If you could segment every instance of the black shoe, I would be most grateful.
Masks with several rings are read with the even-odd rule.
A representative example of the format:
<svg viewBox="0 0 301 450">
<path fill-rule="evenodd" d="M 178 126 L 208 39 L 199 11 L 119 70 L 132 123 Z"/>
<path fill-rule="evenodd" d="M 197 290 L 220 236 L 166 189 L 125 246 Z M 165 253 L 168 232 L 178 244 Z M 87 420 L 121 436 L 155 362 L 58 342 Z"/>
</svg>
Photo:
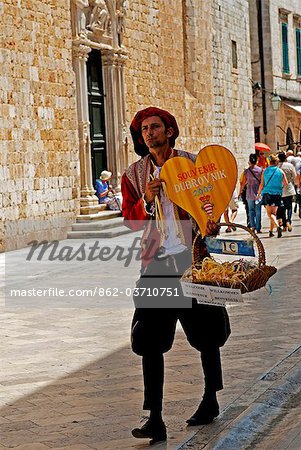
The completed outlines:
<svg viewBox="0 0 301 450">
<path fill-rule="evenodd" d="M 157 421 L 150 419 L 148 419 L 146 423 L 140 428 L 134 428 L 132 431 L 132 435 L 136 438 L 149 438 L 151 439 L 150 444 L 154 444 L 157 442 L 161 441 L 165 441 L 167 438 L 166 427 L 163 421 L 162 420 Z"/>
<path fill-rule="evenodd" d="M 269 231 L 269 238 L 274 237 L 275 236 L 273 232 L 271 231 Z"/>
<path fill-rule="evenodd" d="M 219 406 L 217 401 L 216 400 L 212 401 L 202 400 L 202 401 L 199 406 L 195 413 L 186 421 L 190 426 L 196 426 L 200 425 L 209 424 L 219 415 Z"/>
<path fill-rule="evenodd" d="M 282 229 L 283 228 L 279 227 L 277 229 L 277 238 L 281 238 L 282 236 Z"/>
</svg>

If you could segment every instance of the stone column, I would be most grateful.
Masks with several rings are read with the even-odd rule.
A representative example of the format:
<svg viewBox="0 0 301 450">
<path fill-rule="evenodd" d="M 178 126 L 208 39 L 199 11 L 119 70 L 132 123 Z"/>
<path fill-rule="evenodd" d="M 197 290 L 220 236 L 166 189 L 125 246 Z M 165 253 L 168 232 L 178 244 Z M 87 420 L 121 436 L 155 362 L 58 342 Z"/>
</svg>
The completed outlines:
<svg viewBox="0 0 301 450">
<path fill-rule="evenodd" d="M 80 167 L 81 190 L 80 199 L 80 214 L 89 214 L 96 213 L 100 210 L 94 188 L 92 182 L 91 153 L 90 128 L 88 104 L 86 62 L 91 49 L 90 47 L 79 42 L 74 41 L 73 46 L 73 65 L 76 77 L 77 107 L 79 127 L 79 145 Z"/>
<path fill-rule="evenodd" d="M 104 82 L 105 104 L 106 130 L 107 159 L 108 163 L 108 169 L 113 172 L 112 183 L 115 186 L 119 186 L 122 173 L 124 171 L 126 162 L 125 157 L 125 146 L 126 142 L 125 135 L 125 104 L 124 97 L 123 74 L 123 65 L 126 57 L 117 53 L 113 50 L 104 49 L 102 53 L 103 81 Z"/>
<path fill-rule="evenodd" d="M 129 165 L 128 150 L 128 131 L 126 123 L 125 93 L 124 90 L 125 83 L 124 82 L 124 67 L 127 57 L 126 55 L 120 53 L 118 60 L 117 71 L 118 69 L 118 84 L 120 104 L 119 111 L 119 131 L 120 153 L 120 160 L 121 176 L 123 172 Z"/>
</svg>

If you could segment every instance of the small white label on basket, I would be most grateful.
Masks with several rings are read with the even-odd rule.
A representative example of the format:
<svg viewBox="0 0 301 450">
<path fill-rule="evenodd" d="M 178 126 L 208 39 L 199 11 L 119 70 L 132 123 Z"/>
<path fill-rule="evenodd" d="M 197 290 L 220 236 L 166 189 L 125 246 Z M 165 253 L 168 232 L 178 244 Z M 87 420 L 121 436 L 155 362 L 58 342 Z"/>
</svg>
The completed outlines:
<svg viewBox="0 0 301 450">
<path fill-rule="evenodd" d="M 206 304 L 214 306 L 225 306 L 226 303 L 236 303 L 243 302 L 241 291 L 239 289 L 235 289 L 219 287 L 215 286 L 205 285 L 182 281 L 181 283 L 183 291 L 184 296 L 189 297 L 196 298 L 197 302 L 201 304 Z"/>
<path fill-rule="evenodd" d="M 211 303 L 211 296 L 210 291 L 208 286 L 187 282 L 182 282 L 182 287 L 184 295 L 184 296 L 189 297 L 195 298 L 198 300 L 206 300 Z"/>
<path fill-rule="evenodd" d="M 232 303 L 236 303 L 243 302 L 242 294 L 240 290 L 241 289 L 223 288 L 224 287 L 209 286 L 211 295 L 212 296 L 212 300 L 217 301 L 222 301 Z"/>
</svg>

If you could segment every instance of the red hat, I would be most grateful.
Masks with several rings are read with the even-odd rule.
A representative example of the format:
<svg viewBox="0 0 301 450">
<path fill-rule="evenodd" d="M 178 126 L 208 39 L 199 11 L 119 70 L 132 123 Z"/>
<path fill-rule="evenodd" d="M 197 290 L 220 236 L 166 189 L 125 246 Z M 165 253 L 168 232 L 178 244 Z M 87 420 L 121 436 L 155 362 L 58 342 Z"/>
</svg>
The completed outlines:
<svg viewBox="0 0 301 450">
<path fill-rule="evenodd" d="M 175 141 L 179 134 L 179 129 L 175 117 L 165 110 L 155 107 L 149 107 L 138 112 L 137 112 L 130 126 L 130 130 L 133 140 L 135 153 L 143 157 L 149 153 L 149 149 L 144 142 L 141 131 L 141 125 L 144 120 L 149 117 L 154 116 L 159 116 L 168 128 L 172 127 L 174 131 L 173 137 L 169 138 L 169 142 L 172 148 L 175 144 Z"/>
</svg>

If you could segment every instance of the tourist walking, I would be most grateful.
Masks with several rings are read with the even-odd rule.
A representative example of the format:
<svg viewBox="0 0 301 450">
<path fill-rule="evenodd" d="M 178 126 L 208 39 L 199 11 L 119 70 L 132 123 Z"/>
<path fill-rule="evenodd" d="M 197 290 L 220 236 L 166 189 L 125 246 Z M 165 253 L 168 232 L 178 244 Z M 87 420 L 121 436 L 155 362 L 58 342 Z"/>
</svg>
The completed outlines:
<svg viewBox="0 0 301 450">
<path fill-rule="evenodd" d="M 277 218 L 279 222 L 279 225 L 283 227 L 283 231 L 292 231 L 292 218 L 293 206 L 292 208 L 293 199 L 296 194 L 295 188 L 297 176 L 295 168 L 292 163 L 287 162 L 287 158 L 285 152 L 279 152 L 278 155 L 279 162 L 278 167 L 283 170 L 286 176 L 288 184 L 283 188 L 282 197 L 282 205 L 278 209 L 277 214 Z"/>
<path fill-rule="evenodd" d="M 299 210 L 298 215 L 300 219 L 301 217 L 301 197 L 300 188 L 301 170 L 301 164 L 298 168 L 297 172 L 296 185 L 296 191 L 297 203 L 299 207 Z"/>
<path fill-rule="evenodd" d="M 243 191 L 246 185 L 246 199 L 248 204 L 250 228 L 258 233 L 262 232 L 261 231 L 261 199 L 257 199 L 257 195 L 259 188 L 262 172 L 264 170 L 257 165 L 257 161 L 258 159 L 256 153 L 252 153 L 249 157 L 249 167 L 244 170 L 240 185 L 239 196 L 241 196 Z"/>
<path fill-rule="evenodd" d="M 282 170 L 277 167 L 278 161 L 277 155 L 270 155 L 270 166 L 266 168 L 263 172 L 261 176 L 261 180 L 257 196 L 255 198 L 259 200 L 262 194 L 262 203 L 265 207 L 270 221 L 269 233 L 269 237 L 274 237 L 273 231 L 275 227 L 277 230 L 277 237 L 281 239 L 282 233 L 282 229 L 278 224 L 276 216 L 278 207 L 282 205 L 282 196 L 283 186 L 288 185 L 287 181 L 286 176 Z"/>
</svg>

